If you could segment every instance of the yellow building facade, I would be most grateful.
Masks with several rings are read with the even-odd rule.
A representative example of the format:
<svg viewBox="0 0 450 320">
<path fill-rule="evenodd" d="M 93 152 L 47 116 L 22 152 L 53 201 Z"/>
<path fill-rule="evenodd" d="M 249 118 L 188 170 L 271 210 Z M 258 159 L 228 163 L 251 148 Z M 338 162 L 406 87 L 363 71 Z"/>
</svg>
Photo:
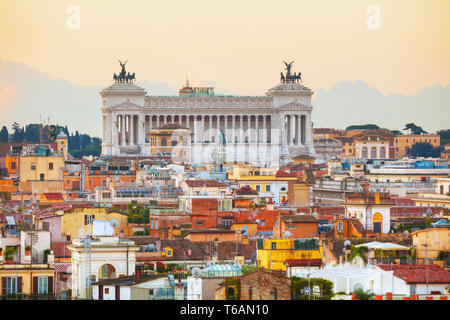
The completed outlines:
<svg viewBox="0 0 450 320">
<path fill-rule="evenodd" d="M 15 294 L 22 294 L 26 295 L 31 294 L 53 294 L 55 285 L 54 280 L 55 270 L 54 272 L 54 267 L 47 264 L 14 264 L 10 265 L 6 264 L 0 264 L 0 283 L 2 295 Z"/>
<path fill-rule="evenodd" d="M 395 138 L 396 158 L 402 158 L 406 156 L 406 149 L 412 147 L 416 143 L 428 143 L 435 147 L 440 147 L 440 136 L 432 134 L 426 134 L 422 135 L 397 135 Z"/>
<path fill-rule="evenodd" d="M 98 220 L 106 221 L 110 222 L 114 220 L 117 225 L 114 229 L 114 233 L 118 236 L 122 236 L 126 237 L 132 235 L 128 222 L 128 215 L 115 212 L 108 212 L 108 208 L 73 208 L 72 210 L 61 213 L 62 215 L 61 228 L 62 236 L 71 240 L 84 237 L 93 234 L 93 221 Z"/>
<path fill-rule="evenodd" d="M 61 169 L 65 167 L 65 160 L 64 155 L 40 156 L 31 156 L 27 155 L 20 157 L 20 162 L 19 173 L 21 182 L 25 181 L 36 180 L 62 180 L 62 173 Z"/>
<path fill-rule="evenodd" d="M 274 197 L 274 202 L 279 203 L 285 203 L 288 199 L 288 185 L 289 181 L 297 181 L 298 179 L 296 175 L 287 174 L 277 175 L 278 169 L 276 168 L 257 168 L 242 166 L 235 166 L 228 174 L 228 180 L 236 180 L 238 183 L 238 189 L 244 187 L 248 187 L 260 193 L 272 193 Z"/>
<path fill-rule="evenodd" d="M 257 256 L 258 266 L 263 267 L 269 270 L 279 270 L 286 271 L 285 261 L 288 259 L 323 259 L 323 249 L 318 238 L 312 238 L 308 239 L 257 239 Z"/>
</svg>

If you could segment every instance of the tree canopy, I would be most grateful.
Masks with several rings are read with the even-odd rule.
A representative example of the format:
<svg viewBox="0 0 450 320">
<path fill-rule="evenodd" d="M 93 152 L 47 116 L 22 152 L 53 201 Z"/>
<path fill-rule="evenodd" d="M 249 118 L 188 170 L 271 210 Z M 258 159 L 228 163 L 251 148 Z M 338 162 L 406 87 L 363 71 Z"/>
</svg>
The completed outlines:
<svg viewBox="0 0 450 320">
<path fill-rule="evenodd" d="M 67 135 L 68 141 L 68 150 L 75 158 L 79 158 L 90 155 L 97 156 L 101 155 L 101 139 L 96 137 L 92 137 L 87 134 L 80 134 L 77 130 L 74 134 L 70 134 L 67 126 L 56 125 L 55 135 L 59 135 L 61 131 Z M 41 139 L 40 134 L 42 124 L 29 124 L 23 127 L 15 121 L 12 126 L 13 130 L 12 138 L 10 140 L 13 142 L 23 142 L 40 143 Z M 0 142 L 9 142 L 9 135 L 7 127 L 5 125 L 0 132 Z M 44 134 L 48 129 L 45 125 L 42 129 Z"/>
<path fill-rule="evenodd" d="M 363 125 L 353 125 L 349 126 L 345 129 L 346 131 L 353 130 L 379 130 L 380 128 L 380 127 L 374 124 L 367 124 Z"/>
<path fill-rule="evenodd" d="M 291 278 L 291 296 L 292 300 L 309 300 L 309 298 L 317 300 L 330 300 L 334 296 L 333 289 L 333 282 L 322 278 L 309 278 L 311 279 L 296 277 L 295 276 Z M 319 287 L 320 292 L 317 296 L 313 294 L 315 287 Z M 311 296 L 307 293 L 311 293 Z"/>
<path fill-rule="evenodd" d="M 408 156 L 419 157 L 440 157 L 440 155 L 443 149 L 443 147 L 433 147 L 430 143 L 424 142 L 419 142 L 412 145 L 411 148 L 406 147 L 406 153 Z"/>
<path fill-rule="evenodd" d="M 405 124 L 405 128 L 403 130 L 409 131 L 411 134 L 418 135 L 425 134 L 429 133 L 427 132 L 420 127 L 413 123 L 407 123 L 409 124 Z"/>
<path fill-rule="evenodd" d="M 3 126 L 0 132 L 0 142 L 8 142 L 9 140 L 9 134 L 6 126 Z"/>
</svg>

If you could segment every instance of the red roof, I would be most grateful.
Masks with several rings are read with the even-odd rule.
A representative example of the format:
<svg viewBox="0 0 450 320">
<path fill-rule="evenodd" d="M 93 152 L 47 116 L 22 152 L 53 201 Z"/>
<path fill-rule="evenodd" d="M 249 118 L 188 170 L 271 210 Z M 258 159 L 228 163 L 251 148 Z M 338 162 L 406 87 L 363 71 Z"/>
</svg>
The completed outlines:
<svg viewBox="0 0 450 320">
<path fill-rule="evenodd" d="M 296 177 L 298 176 L 294 173 L 288 173 L 284 171 L 280 170 L 277 171 L 275 176 L 278 178 L 283 177 Z"/>
<path fill-rule="evenodd" d="M 300 266 L 303 267 L 309 267 L 307 266 L 314 267 L 320 267 L 322 264 L 322 260 L 320 259 L 288 259 L 285 261 L 285 265 L 291 267 L 296 267 Z"/>
<path fill-rule="evenodd" d="M 394 271 L 394 276 L 395 276 L 409 283 L 450 283 L 450 272 L 444 269 L 437 265 L 431 264 L 427 265 L 376 265 L 380 268 L 386 271 Z"/>
<path fill-rule="evenodd" d="M 62 193 L 43 193 L 43 194 L 47 200 L 59 200 L 64 201 L 64 199 L 62 195 L 60 194 Z"/>
<path fill-rule="evenodd" d="M 49 248 L 53 251 L 56 258 L 60 258 L 71 257 L 71 252 L 68 248 L 67 246 L 71 244 L 71 241 L 65 241 L 67 242 L 59 241 L 56 242 L 56 241 L 51 243 L 51 248 Z"/>
</svg>

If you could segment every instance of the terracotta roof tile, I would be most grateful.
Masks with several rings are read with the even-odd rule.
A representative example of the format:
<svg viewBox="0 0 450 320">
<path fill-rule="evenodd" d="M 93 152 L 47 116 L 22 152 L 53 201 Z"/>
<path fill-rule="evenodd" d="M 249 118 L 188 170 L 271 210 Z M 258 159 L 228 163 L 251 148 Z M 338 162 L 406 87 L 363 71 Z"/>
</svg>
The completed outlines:
<svg viewBox="0 0 450 320">
<path fill-rule="evenodd" d="M 59 200 L 64 201 L 64 199 L 62 195 L 60 194 L 62 193 L 43 193 L 43 194 L 47 200 Z"/>
<path fill-rule="evenodd" d="M 282 170 L 279 170 L 277 171 L 275 176 L 278 178 L 287 177 L 296 177 L 298 176 L 294 173 L 288 173 Z"/>
<path fill-rule="evenodd" d="M 450 272 L 444 269 L 437 265 L 431 264 L 427 265 L 376 265 L 380 268 L 386 271 L 394 271 L 394 276 L 395 276 L 409 283 L 427 283 L 427 276 L 428 278 L 428 283 L 450 283 Z"/>
<path fill-rule="evenodd" d="M 307 266 L 318 267 L 322 266 L 322 259 L 288 259 L 285 261 L 285 265 L 288 266 L 292 267 L 301 266 Z"/>
</svg>

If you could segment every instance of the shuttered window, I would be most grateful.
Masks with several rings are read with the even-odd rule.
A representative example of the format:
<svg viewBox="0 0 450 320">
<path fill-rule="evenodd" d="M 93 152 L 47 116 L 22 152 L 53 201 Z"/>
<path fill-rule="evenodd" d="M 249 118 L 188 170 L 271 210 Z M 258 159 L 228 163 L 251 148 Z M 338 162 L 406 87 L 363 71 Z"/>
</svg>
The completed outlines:
<svg viewBox="0 0 450 320">
<path fill-rule="evenodd" d="M 38 294 L 47 294 L 48 292 L 48 278 L 46 277 L 39 277 L 38 280 Z"/>
<path fill-rule="evenodd" d="M 21 293 L 21 289 L 22 277 L 2 277 L 2 295 L 14 294 Z M 20 291 L 18 290 L 20 287 Z"/>
</svg>

